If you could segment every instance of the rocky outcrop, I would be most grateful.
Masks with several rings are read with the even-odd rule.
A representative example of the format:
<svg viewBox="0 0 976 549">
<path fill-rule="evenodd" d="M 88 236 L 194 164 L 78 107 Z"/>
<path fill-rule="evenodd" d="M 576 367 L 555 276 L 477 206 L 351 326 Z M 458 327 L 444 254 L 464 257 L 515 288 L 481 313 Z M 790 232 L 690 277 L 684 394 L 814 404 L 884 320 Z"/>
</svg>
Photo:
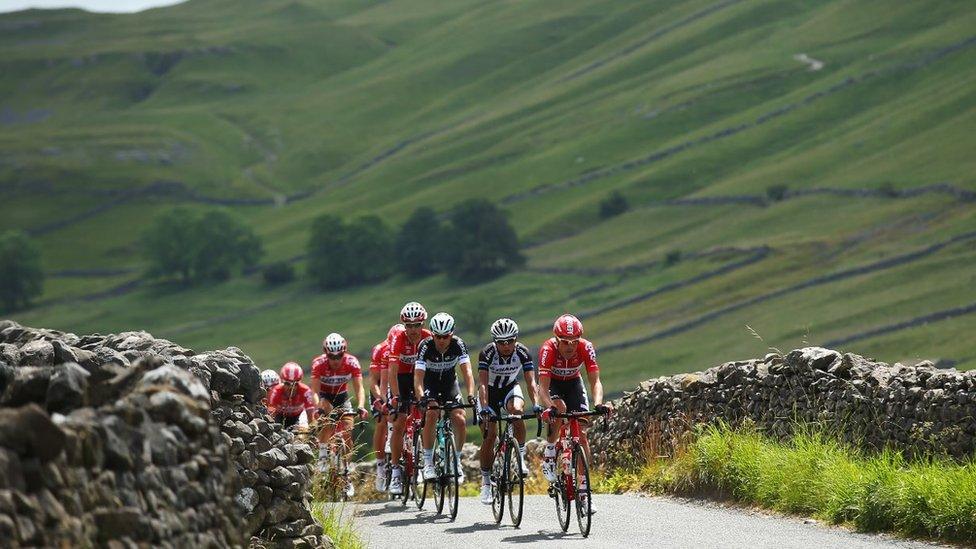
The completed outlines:
<svg viewBox="0 0 976 549">
<path fill-rule="evenodd" d="M 236 347 L 199 354 L 143 332 L 85 336 L 23 327 L 10 321 L 0 321 L 0 538 L 11 546 L 134 546 L 210 547 L 233 546 L 306 547 L 331 545 L 311 516 L 307 499 L 313 454 L 307 445 L 293 442 L 292 435 L 271 422 L 260 403 L 264 395 L 256 365 Z"/>
<path fill-rule="evenodd" d="M 913 366 L 888 364 L 815 346 L 790 352 L 784 357 L 773 353 L 762 359 L 726 363 L 702 372 L 648 380 L 616 402 L 618 413 L 610 419 L 598 419 L 589 433 L 593 450 L 610 462 L 623 461 L 654 445 L 665 449 L 695 424 L 723 421 L 735 426 L 747 421 L 772 437 L 787 438 L 797 424 L 812 424 L 854 446 L 870 450 L 892 447 L 913 454 L 934 452 L 960 458 L 970 456 L 976 448 L 976 372 L 941 369 L 926 361 Z"/>
</svg>

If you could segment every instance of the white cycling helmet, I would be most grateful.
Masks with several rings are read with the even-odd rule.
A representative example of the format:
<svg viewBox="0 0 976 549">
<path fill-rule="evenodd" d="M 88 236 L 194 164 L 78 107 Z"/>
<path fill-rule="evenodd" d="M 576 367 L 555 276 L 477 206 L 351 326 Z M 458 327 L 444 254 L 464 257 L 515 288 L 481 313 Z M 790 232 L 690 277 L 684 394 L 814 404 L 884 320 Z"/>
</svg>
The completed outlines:
<svg viewBox="0 0 976 549">
<path fill-rule="evenodd" d="M 490 328 L 490 332 L 494 340 L 503 340 L 517 338 L 519 333 L 519 329 L 517 324 L 514 320 L 507 318 L 500 318 L 493 323 Z"/>
<path fill-rule="evenodd" d="M 265 389 L 270 389 L 281 382 L 280 381 L 278 374 L 275 370 L 267 369 L 261 372 L 261 378 Z"/>
<path fill-rule="evenodd" d="M 401 322 L 406 323 L 411 323 L 422 322 L 427 319 L 427 312 L 423 306 L 417 302 L 409 302 L 401 309 L 400 318 Z"/>
<path fill-rule="evenodd" d="M 347 342 L 339 333 L 330 333 L 323 341 L 323 349 L 326 353 L 335 355 L 345 353 L 347 349 Z"/>
<path fill-rule="evenodd" d="M 439 312 L 430 319 L 429 326 L 432 333 L 436 335 L 447 335 L 453 332 L 455 324 L 454 318 L 446 312 Z"/>
</svg>

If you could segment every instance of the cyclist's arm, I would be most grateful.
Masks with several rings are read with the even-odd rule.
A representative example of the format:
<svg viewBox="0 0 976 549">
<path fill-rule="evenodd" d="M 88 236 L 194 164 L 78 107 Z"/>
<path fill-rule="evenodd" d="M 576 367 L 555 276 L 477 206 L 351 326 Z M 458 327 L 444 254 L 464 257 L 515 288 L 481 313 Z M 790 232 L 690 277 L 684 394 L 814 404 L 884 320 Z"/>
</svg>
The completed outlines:
<svg viewBox="0 0 976 549">
<path fill-rule="evenodd" d="M 313 394 L 318 395 L 321 389 L 321 382 L 320 378 L 316 376 L 311 378 L 310 384 L 310 388 Z"/>
<path fill-rule="evenodd" d="M 528 393 L 533 405 L 539 404 L 538 393 L 538 387 L 534 370 L 526 370 L 524 373 Z"/>
<path fill-rule="evenodd" d="M 383 372 L 378 368 L 371 368 L 369 374 L 370 394 L 373 399 L 379 399 L 382 392 L 381 390 L 383 381 Z"/>
<path fill-rule="evenodd" d="M 487 385 L 488 387 L 488 371 L 479 369 L 479 389 L 478 393 L 480 402 L 483 409 L 488 406 Z"/>
<path fill-rule="evenodd" d="M 593 402 L 594 406 L 603 404 L 604 392 L 602 383 L 600 379 L 599 370 L 587 370 L 587 376 L 591 386 L 593 395 Z"/>
<path fill-rule="evenodd" d="M 423 389 L 425 373 L 425 369 L 415 367 L 414 376 L 414 398 L 418 400 L 423 397 L 424 394 Z"/>
<path fill-rule="evenodd" d="M 466 361 L 461 364 L 462 374 L 465 380 L 467 389 L 467 393 L 470 397 L 474 398 L 476 394 L 474 380 L 470 361 Z"/>
<path fill-rule="evenodd" d="M 551 378 L 547 376 L 540 375 L 537 395 L 538 401 L 543 407 L 547 408 L 553 406 L 553 403 L 550 397 L 549 391 Z"/>
<path fill-rule="evenodd" d="M 351 381 L 356 392 L 357 399 L 359 408 L 365 408 L 365 393 L 362 381 L 362 376 L 358 377 L 352 377 Z"/>
</svg>

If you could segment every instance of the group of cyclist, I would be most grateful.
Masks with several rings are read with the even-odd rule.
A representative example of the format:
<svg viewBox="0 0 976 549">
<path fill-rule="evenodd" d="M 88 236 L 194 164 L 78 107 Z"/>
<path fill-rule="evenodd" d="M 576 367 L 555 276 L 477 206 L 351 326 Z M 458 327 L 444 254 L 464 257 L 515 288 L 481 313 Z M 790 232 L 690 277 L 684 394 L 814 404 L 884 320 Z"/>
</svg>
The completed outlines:
<svg viewBox="0 0 976 549">
<path fill-rule="evenodd" d="M 612 413 L 612 404 L 603 402 L 604 395 L 594 345 L 583 337 L 583 324 L 571 314 L 560 315 L 553 324 L 553 336 L 541 344 L 537 365 L 527 346 L 518 340 L 519 328 L 513 319 L 500 318 L 489 327 L 492 340 L 479 352 L 477 382 L 465 342 L 455 334 L 455 319 L 444 311 L 429 317 L 421 303 L 408 302 L 400 311 L 400 322 L 390 328 L 385 339 L 373 346 L 369 370 L 369 391 L 373 414 L 378 420 L 372 443 L 377 456 L 376 489 L 396 495 L 403 493 L 405 480 L 400 464 L 402 440 L 411 409 L 421 403 L 428 411 L 422 435 L 425 480 L 436 477 L 433 459 L 434 429 L 440 405 L 461 400 L 460 371 L 468 401 L 476 406 L 485 432 L 480 454 L 482 503 L 491 504 L 490 473 L 494 456 L 492 448 L 498 432 L 493 416 L 525 414 L 527 399 L 533 412 L 549 425 L 541 472 L 552 483 L 556 478 L 556 443 L 562 420 L 555 415 L 590 410 L 589 396 L 581 375 L 585 369 L 595 409 Z M 292 361 L 281 367 L 280 376 L 273 370 L 262 371 L 263 382 L 269 389 L 267 404 L 270 415 L 286 426 L 301 424 L 340 410 L 341 420 L 349 423 L 341 432 L 347 449 L 352 450 L 351 427 L 354 416 L 367 419 L 362 367 L 356 357 L 349 353 L 346 340 L 338 333 L 330 333 L 323 342 L 323 353 L 311 362 L 311 387 L 302 383 L 303 369 Z M 465 409 L 459 408 L 450 411 L 457 449 L 463 446 L 465 431 Z M 529 473 L 524 457 L 526 430 L 522 419 L 512 424 L 522 453 L 522 475 Z M 319 440 L 324 443 L 333 437 L 335 423 L 327 423 L 319 433 Z M 588 458 L 590 453 L 583 423 L 582 443 Z M 358 408 L 353 410 L 348 388 L 351 384 Z M 525 378 L 527 394 L 523 394 L 519 377 Z M 320 460 L 326 455 L 326 444 L 320 444 Z M 462 471 L 459 457 L 455 471 Z M 383 459 L 389 446 L 389 462 Z M 391 468 L 387 487 L 387 467 Z M 349 484 L 346 495 L 353 495 Z"/>
</svg>

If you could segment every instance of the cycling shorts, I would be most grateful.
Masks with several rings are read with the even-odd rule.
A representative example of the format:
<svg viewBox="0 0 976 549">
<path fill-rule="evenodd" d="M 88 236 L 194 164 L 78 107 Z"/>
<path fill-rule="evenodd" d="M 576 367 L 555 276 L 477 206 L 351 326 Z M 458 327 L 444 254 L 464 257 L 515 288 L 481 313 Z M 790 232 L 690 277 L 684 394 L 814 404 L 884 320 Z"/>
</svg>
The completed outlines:
<svg viewBox="0 0 976 549">
<path fill-rule="evenodd" d="M 352 407 L 351 402 L 348 397 L 348 392 L 343 391 L 339 393 L 332 393 L 320 392 L 319 395 L 321 400 L 329 402 L 332 405 L 333 409 L 338 408 L 343 408 L 348 411 L 352 412 Z"/>
<path fill-rule="evenodd" d="M 506 409 L 506 405 L 513 399 L 518 399 L 524 402 L 524 397 L 519 383 L 516 381 L 500 388 L 491 386 L 488 387 L 488 404 L 496 414 L 500 414 Z"/>
<path fill-rule="evenodd" d="M 424 381 L 424 389 L 427 396 L 439 403 L 454 402 L 460 402 L 460 391 L 458 382 L 456 378 L 445 376 L 443 380 L 438 376 L 425 376 Z"/>
<path fill-rule="evenodd" d="M 409 411 L 410 404 L 414 399 L 414 373 L 406 373 L 404 374 L 397 374 L 397 382 L 399 390 L 399 400 L 398 411 L 401 413 L 408 413 Z"/>
<path fill-rule="evenodd" d="M 588 396 L 581 377 L 568 380 L 563 380 L 551 379 L 549 388 L 550 398 L 554 400 L 559 399 L 566 403 L 566 412 L 583 412 L 589 410 Z"/>
<path fill-rule="evenodd" d="M 282 425 L 283 427 L 288 428 L 298 424 L 301 414 L 294 416 L 290 416 L 280 413 L 279 413 L 274 416 L 274 422 Z"/>
</svg>

